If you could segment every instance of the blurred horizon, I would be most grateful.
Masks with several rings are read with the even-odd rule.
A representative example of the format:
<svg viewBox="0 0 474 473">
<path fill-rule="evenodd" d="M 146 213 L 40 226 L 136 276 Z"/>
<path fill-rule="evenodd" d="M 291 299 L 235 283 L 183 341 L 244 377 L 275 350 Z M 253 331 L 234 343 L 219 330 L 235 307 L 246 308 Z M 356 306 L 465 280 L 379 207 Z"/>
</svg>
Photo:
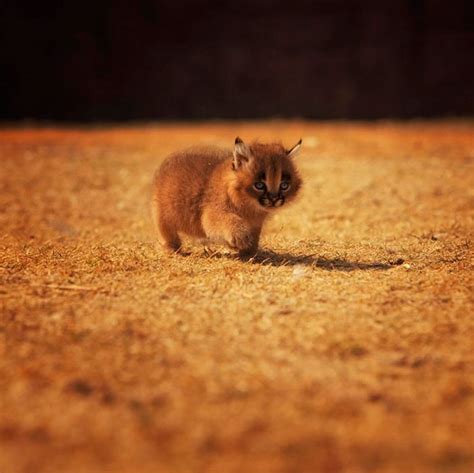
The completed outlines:
<svg viewBox="0 0 474 473">
<path fill-rule="evenodd" d="M 0 29 L 1 85 L 0 122 L 64 123 L 173 121 L 286 119 L 345 120 L 452 118 L 474 116 L 474 66 L 472 58 L 474 47 L 474 3 L 458 0 L 448 3 L 436 0 L 395 0 L 386 4 L 372 0 L 360 2 L 353 0 L 299 0 L 289 3 L 282 0 L 244 1 L 227 5 L 214 1 L 194 1 L 181 2 L 144 0 L 134 3 L 124 1 L 65 3 L 58 0 L 42 3 L 6 0 L 1 8 Z"/>
</svg>

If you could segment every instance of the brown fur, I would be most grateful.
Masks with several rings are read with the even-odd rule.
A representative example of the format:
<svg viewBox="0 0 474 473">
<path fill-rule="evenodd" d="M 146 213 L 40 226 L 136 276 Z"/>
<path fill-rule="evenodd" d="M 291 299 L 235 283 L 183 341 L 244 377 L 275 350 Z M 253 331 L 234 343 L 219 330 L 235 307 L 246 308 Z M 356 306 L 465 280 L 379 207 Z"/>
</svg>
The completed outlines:
<svg viewBox="0 0 474 473">
<path fill-rule="evenodd" d="M 176 252 L 181 248 L 180 233 L 191 237 L 224 243 L 237 250 L 241 256 L 256 254 L 263 223 L 273 210 L 290 201 L 295 197 L 301 185 L 301 181 L 293 161 L 294 156 L 301 145 L 301 141 L 288 152 L 281 144 L 267 144 L 255 143 L 247 146 L 237 137 L 234 151 L 216 148 L 193 148 L 173 154 L 166 159 L 155 174 L 153 192 L 154 219 L 161 238 L 161 243 L 166 250 Z M 267 188 L 263 191 L 255 188 L 255 182 L 263 182 Z M 290 183 L 289 190 L 283 190 L 280 186 L 282 180 Z"/>
</svg>

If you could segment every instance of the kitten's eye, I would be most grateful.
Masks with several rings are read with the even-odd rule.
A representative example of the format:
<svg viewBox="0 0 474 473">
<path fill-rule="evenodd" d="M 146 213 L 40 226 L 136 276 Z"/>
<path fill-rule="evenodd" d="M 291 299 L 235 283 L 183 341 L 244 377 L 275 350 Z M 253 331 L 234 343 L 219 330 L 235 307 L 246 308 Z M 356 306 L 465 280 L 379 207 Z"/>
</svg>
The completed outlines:
<svg viewBox="0 0 474 473">
<path fill-rule="evenodd" d="M 288 190 L 290 186 L 289 182 L 285 181 L 282 181 L 280 185 L 280 189 L 283 191 Z"/>
<path fill-rule="evenodd" d="M 265 183 L 264 183 L 260 181 L 254 183 L 254 188 L 259 191 L 262 191 L 266 189 Z"/>
</svg>

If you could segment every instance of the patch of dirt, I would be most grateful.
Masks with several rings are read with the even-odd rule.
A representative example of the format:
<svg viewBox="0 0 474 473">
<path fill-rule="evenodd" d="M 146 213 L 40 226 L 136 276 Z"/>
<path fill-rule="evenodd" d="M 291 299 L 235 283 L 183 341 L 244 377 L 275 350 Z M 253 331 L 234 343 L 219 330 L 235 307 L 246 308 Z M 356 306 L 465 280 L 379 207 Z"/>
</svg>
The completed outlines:
<svg viewBox="0 0 474 473">
<path fill-rule="evenodd" d="M 473 308 L 474 126 L 470 121 L 383 123 L 323 123 L 273 121 L 249 123 L 152 124 L 145 126 L 78 128 L 0 129 L 0 472 L 6 472 L 271 472 L 466 472 L 474 469 L 474 325 Z M 197 143 L 230 145 L 238 134 L 244 139 L 281 140 L 288 146 L 303 138 L 303 150 L 298 162 L 306 185 L 298 202 L 280 213 L 267 226 L 259 256 L 244 263 L 217 246 L 212 253 L 189 242 L 190 257 L 161 255 L 148 216 L 147 201 L 152 172 L 168 152 Z"/>
</svg>

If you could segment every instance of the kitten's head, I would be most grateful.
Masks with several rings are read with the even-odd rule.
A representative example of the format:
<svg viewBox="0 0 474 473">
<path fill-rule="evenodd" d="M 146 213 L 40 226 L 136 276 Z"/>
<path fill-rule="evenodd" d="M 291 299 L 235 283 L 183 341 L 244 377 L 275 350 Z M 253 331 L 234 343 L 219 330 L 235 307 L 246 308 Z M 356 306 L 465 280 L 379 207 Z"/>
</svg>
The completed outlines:
<svg viewBox="0 0 474 473">
<path fill-rule="evenodd" d="M 262 144 L 257 142 L 247 145 L 237 136 L 235 143 L 233 158 L 233 168 L 235 179 L 235 189 L 246 202 L 255 206 L 261 210 L 270 211 L 280 207 L 289 202 L 295 197 L 301 185 L 301 180 L 293 160 L 298 153 L 301 146 L 302 140 L 288 150 L 280 144 Z"/>
</svg>

